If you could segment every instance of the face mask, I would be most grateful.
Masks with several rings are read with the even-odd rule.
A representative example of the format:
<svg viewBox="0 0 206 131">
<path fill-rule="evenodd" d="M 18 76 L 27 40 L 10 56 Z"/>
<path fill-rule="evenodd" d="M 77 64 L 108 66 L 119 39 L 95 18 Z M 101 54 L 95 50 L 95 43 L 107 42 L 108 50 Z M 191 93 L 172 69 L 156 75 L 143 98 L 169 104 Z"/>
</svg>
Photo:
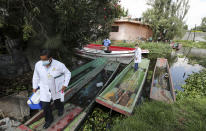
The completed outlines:
<svg viewBox="0 0 206 131">
<path fill-rule="evenodd" d="M 49 65 L 50 63 L 50 61 L 48 60 L 44 61 L 42 61 L 42 65 L 45 66 Z"/>
</svg>

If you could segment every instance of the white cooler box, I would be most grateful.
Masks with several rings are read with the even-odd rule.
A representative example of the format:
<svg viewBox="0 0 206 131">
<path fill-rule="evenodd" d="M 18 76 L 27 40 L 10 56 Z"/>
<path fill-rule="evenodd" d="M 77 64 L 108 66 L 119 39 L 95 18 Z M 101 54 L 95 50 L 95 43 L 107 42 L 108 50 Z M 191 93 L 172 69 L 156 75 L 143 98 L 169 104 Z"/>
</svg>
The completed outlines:
<svg viewBox="0 0 206 131">
<path fill-rule="evenodd" d="M 42 106 L 40 102 L 40 90 L 37 90 L 36 92 L 32 94 L 27 102 L 27 103 L 31 109 L 42 109 Z"/>
</svg>

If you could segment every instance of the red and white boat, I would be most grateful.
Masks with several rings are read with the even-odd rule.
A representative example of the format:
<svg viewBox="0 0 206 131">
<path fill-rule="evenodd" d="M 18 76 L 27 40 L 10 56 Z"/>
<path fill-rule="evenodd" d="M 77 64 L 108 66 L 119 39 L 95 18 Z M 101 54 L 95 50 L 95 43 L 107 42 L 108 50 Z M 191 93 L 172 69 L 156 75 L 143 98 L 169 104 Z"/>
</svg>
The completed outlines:
<svg viewBox="0 0 206 131">
<path fill-rule="evenodd" d="M 110 60 L 118 61 L 122 63 L 128 64 L 133 58 L 135 50 L 135 48 L 124 47 L 112 46 L 109 47 L 109 52 L 106 51 L 104 46 L 95 44 L 89 44 L 84 47 L 85 48 L 80 49 L 76 49 L 77 53 L 77 55 L 84 57 L 91 58 L 91 59 L 95 59 L 99 57 L 106 57 Z M 146 54 L 149 53 L 149 50 L 142 50 L 142 54 Z"/>
</svg>

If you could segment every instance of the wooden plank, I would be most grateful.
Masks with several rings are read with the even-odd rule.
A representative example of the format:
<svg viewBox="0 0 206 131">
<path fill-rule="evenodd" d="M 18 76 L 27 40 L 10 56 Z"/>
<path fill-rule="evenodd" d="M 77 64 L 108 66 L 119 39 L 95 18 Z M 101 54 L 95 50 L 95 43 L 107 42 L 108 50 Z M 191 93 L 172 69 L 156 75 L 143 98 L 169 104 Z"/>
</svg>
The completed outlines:
<svg viewBox="0 0 206 131">
<path fill-rule="evenodd" d="M 82 108 L 78 107 L 75 108 L 66 115 L 66 116 L 56 123 L 49 128 L 48 131 L 60 131 L 64 129 L 67 125 L 69 123 L 82 111 Z"/>
<path fill-rule="evenodd" d="M 19 131 L 17 130 L 24 131 L 33 131 L 31 129 L 26 126 L 22 124 L 23 125 L 21 125 L 15 130 Z"/>
</svg>

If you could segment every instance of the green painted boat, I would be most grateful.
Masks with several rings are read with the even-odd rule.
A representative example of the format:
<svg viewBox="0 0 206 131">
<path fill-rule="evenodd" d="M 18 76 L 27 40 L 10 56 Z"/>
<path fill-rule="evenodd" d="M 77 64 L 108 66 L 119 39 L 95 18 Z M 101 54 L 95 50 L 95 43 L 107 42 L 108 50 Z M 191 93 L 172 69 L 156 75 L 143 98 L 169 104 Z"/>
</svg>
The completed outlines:
<svg viewBox="0 0 206 131">
<path fill-rule="evenodd" d="M 168 103 L 172 103 L 176 101 L 176 97 L 174 88 L 170 71 L 169 66 L 167 59 L 162 58 L 158 58 L 155 66 L 153 75 L 151 87 L 150 94 L 150 98 L 159 101 L 163 101 Z"/>
<path fill-rule="evenodd" d="M 146 59 L 142 59 L 142 61 L 139 65 L 139 67 L 138 71 L 134 72 L 133 66 L 134 64 L 133 62 L 128 65 L 106 88 L 96 99 L 96 102 L 113 110 L 123 114 L 126 115 L 131 115 L 134 108 L 138 100 L 139 97 L 140 99 L 141 92 L 145 81 L 149 66 L 150 60 Z"/>
<path fill-rule="evenodd" d="M 105 66 L 108 62 L 109 61 L 105 58 L 99 58 L 97 59 L 92 61 L 78 68 L 71 72 L 71 79 L 68 87 L 65 92 L 65 102 L 66 102 L 76 93 L 83 87 L 98 74 L 103 70 Z M 31 118 L 23 124 L 18 127 L 21 131 L 22 130 L 28 126 L 32 124 L 36 121 L 43 117 L 43 111 L 41 110 L 38 112 Z"/>
<path fill-rule="evenodd" d="M 105 86 L 102 87 L 97 87 L 96 84 L 102 82 L 106 85 L 111 79 L 114 75 L 119 66 L 119 63 L 106 61 L 108 60 L 104 58 L 103 58 L 95 60 L 89 67 L 88 65 L 80 67 L 81 70 L 74 70 L 77 72 L 73 72 L 74 76 L 79 77 L 78 82 L 76 80 L 71 84 L 70 85 L 71 90 L 67 90 L 68 93 L 65 96 L 65 112 L 63 116 L 58 118 L 56 109 L 53 112 L 54 118 L 56 118 L 48 130 L 52 131 L 53 130 L 61 130 L 67 127 L 72 122 L 83 112 L 85 112 L 84 113 L 91 108 L 95 100 L 97 94 L 99 94 Z M 25 124 L 20 126 L 19 129 L 24 130 L 22 129 L 37 130 L 42 130 L 42 127 L 44 123 L 44 119 L 43 116 L 39 115 L 36 118 L 31 120 Z M 89 71 L 86 71 L 86 70 L 90 68 L 91 66 L 93 69 Z M 83 73 L 86 75 L 79 75 L 84 72 L 86 72 L 85 71 L 88 73 Z M 71 129 L 75 129 L 77 127 L 72 126 L 73 128 Z M 78 127 L 78 123 L 74 123 L 77 125 Z"/>
</svg>

